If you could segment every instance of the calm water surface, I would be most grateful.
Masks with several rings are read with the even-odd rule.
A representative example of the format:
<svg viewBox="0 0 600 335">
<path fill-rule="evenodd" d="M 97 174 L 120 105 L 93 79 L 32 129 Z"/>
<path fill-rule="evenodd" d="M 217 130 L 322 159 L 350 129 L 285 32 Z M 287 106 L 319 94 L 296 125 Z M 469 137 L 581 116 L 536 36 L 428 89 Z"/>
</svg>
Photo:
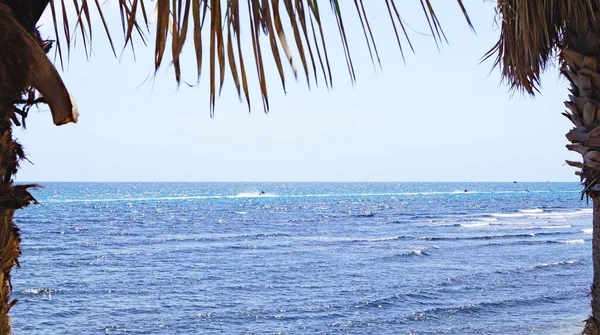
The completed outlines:
<svg viewBox="0 0 600 335">
<path fill-rule="evenodd" d="M 15 334 L 445 334 L 570 334 L 579 330 L 588 312 L 591 277 L 591 207 L 581 200 L 577 183 L 113 183 L 46 183 L 47 188 L 34 192 L 41 204 L 16 213 L 23 234 L 21 268 L 14 273 L 14 297 L 20 301 L 11 311 Z"/>
</svg>

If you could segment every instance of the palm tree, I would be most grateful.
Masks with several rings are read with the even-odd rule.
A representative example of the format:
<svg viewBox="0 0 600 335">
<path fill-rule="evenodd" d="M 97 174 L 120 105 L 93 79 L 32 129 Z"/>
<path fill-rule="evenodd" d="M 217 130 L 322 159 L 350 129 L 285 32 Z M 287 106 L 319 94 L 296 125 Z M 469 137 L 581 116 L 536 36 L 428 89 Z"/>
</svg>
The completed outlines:
<svg viewBox="0 0 600 335">
<path fill-rule="evenodd" d="M 41 40 L 36 32 L 34 25 L 37 19 L 31 20 L 30 24 L 16 16 L 7 5 L 0 3 L 0 48 L 2 52 L 0 59 L 0 202 L 0 281 L 0 330 L 2 334 L 10 333 L 8 313 L 16 301 L 10 301 L 11 285 L 10 279 L 12 266 L 17 265 L 20 254 L 20 242 L 19 231 L 12 219 L 15 210 L 26 206 L 35 200 L 26 189 L 35 185 L 13 185 L 12 178 L 17 170 L 19 160 L 24 158 L 23 148 L 12 138 L 12 124 L 19 125 L 23 122 L 28 110 L 31 106 L 40 102 L 46 102 L 51 108 L 55 124 L 59 125 L 77 120 L 77 113 L 69 95 L 58 73 L 46 56 L 49 44 Z M 39 92 L 37 99 L 35 91 Z M 20 123 L 18 116 L 22 118 Z"/>
<path fill-rule="evenodd" d="M 284 62 L 290 64 L 295 77 L 297 73 L 290 46 L 294 45 L 308 86 L 322 81 L 329 88 L 333 83 L 319 4 L 317 0 L 211 0 L 118 0 L 125 46 L 132 45 L 136 35 L 144 42 L 152 25 L 155 39 L 155 70 L 159 69 L 169 48 L 176 81 L 181 82 L 182 67 L 180 58 L 185 42 L 193 43 L 198 78 L 203 68 L 204 51 L 209 54 L 210 110 L 212 116 L 216 99 L 227 73 L 234 83 L 238 93 L 250 105 L 248 66 L 255 66 L 264 109 L 268 110 L 269 102 L 264 65 L 265 57 L 273 57 L 281 84 L 285 88 Z M 541 71 L 557 59 L 561 70 L 571 83 L 566 115 L 576 126 L 566 136 L 573 143 L 567 148 L 583 155 L 583 162 L 566 162 L 580 169 L 577 173 L 586 186 L 581 194 L 592 198 L 594 205 L 592 312 L 583 331 L 588 334 L 599 334 L 600 320 L 600 114 L 600 69 L 597 64 L 600 60 L 600 0 L 496 0 L 500 28 L 500 40 L 485 57 L 496 57 L 495 65 L 499 66 L 510 87 L 534 95 L 539 89 Z M 0 290 L 0 332 L 9 333 L 8 311 L 14 302 L 10 302 L 10 271 L 20 255 L 18 230 L 12 221 L 13 211 L 35 201 L 26 190 L 33 185 L 13 186 L 12 178 L 23 155 L 22 149 L 11 137 L 11 126 L 23 124 L 28 108 L 39 103 L 48 103 L 56 125 L 77 121 L 76 109 L 57 72 L 44 55 L 53 44 L 41 38 L 35 26 L 47 6 L 53 16 L 57 50 L 62 63 L 62 55 L 69 52 L 73 35 L 79 34 L 86 48 L 92 43 L 92 21 L 100 19 L 114 53 L 113 41 L 99 1 L 73 0 L 69 2 L 49 0 L 0 0 L 0 40 L 3 52 L 0 56 L 0 151 L 0 213 L 4 221 L 0 231 L 0 274 L 3 284 Z M 379 61 L 374 35 L 369 24 L 366 7 L 373 6 L 375 2 L 329 0 L 342 45 L 351 81 L 355 80 L 354 68 L 344 27 L 349 16 L 354 18 L 352 24 L 361 24 L 372 61 Z M 380 0 L 376 5 L 385 6 L 402 55 L 406 44 L 413 50 L 395 0 Z M 430 0 L 418 0 L 436 43 L 443 43 L 446 39 Z M 251 36 L 253 62 L 246 63 L 248 55 L 242 52 L 240 34 L 243 30 Z M 470 21 L 462 1 L 456 0 L 469 25 Z M 261 34 L 267 36 L 266 53 L 260 41 Z M 153 8 L 157 23 L 151 24 Z"/>
<path fill-rule="evenodd" d="M 566 136 L 571 143 L 566 148 L 582 154 L 582 162 L 567 161 L 568 164 L 579 169 L 576 173 L 584 184 L 583 194 L 591 198 L 593 202 L 593 237 L 592 241 L 593 277 L 591 289 L 592 303 L 592 313 L 586 322 L 584 334 L 600 334 L 600 72 L 600 0 L 572 0 L 568 1 L 552 0 L 529 1 L 523 0 L 498 0 L 497 11 L 501 18 L 501 28 L 500 39 L 487 56 L 497 55 L 495 64 L 501 67 L 503 77 L 513 89 L 524 91 L 533 95 L 540 89 L 540 73 L 557 58 L 561 72 L 569 81 L 571 85 L 569 99 L 565 104 L 567 111 L 563 113 L 575 126 Z"/>
</svg>

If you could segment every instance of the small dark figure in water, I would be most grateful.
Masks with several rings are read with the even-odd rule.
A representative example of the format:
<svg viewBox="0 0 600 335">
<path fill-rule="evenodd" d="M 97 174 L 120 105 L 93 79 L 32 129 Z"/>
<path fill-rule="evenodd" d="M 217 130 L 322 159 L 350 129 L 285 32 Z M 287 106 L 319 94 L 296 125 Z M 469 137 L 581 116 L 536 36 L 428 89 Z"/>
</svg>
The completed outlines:
<svg viewBox="0 0 600 335">
<path fill-rule="evenodd" d="M 466 188 L 464 191 L 465 193 L 469 191 L 467 190 Z"/>
<path fill-rule="evenodd" d="M 259 194 L 260 195 L 258 196 L 263 195 L 265 194 L 264 190 L 261 190 Z"/>
<path fill-rule="evenodd" d="M 525 192 L 529 192 L 529 190 L 527 189 L 525 189 Z"/>
</svg>

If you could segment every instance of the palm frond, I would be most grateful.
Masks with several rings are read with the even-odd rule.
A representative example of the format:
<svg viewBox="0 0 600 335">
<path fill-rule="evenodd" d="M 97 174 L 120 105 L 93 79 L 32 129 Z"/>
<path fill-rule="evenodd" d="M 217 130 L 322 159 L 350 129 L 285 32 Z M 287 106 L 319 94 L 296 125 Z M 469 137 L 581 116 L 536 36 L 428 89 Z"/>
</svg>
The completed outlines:
<svg viewBox="0 0 600 335">
<path fill-rule="evenodd" d="M 540 75 L 549 63 L 553 60 L 558 48 L 564 44 L 563 37 L 567 29 L 577 31 L 588 29 L 595 26 L 596 19 L 595 14 L 600 8 L 600 0 L 498 0 L 497 7 L 497 12 L 501 30 L 499 41 L 483 58 L 486 59 L 496 55 L 494 65 L 501 68 L 503 79 L 507 81 L 512 89 L 525 91 L 532 95 L 537 91 L 540 84 Z"/>
<path fill-rule="evenodd" d="M 332 84 L 330 61 L 327 49 L 328 41 L 324 36 L 322 17 L 318 0 L 245 0 L 246 4 L 239 0 L 157 0 L 153 3 L 143 0 L 118 0 L 125 46 L 132 43 L 134 33 L 145 39 L 145 30 L 150 30 L 147 9 L 155 7 L 156 22 L 155 35 L 155 71 L 160 68 L 169 45 L 176 82 L 180 83 L 182 66 L 180 59 L 184 44 L 189 37 L 193 39 L 196 58 L 197 75 L 199 79 L 203 65 L 204 48 L 208 45 L 210 92 L 210 109 L 213 114 L 217 92 L 221 90 L 229 64 L 229 71 L 241 100 L 243 91 L 246 102 L 250 105 L 249 84 L 246 61 L 247 55 L 242 52 L 240 38 L 242 31 L 251 37 L 252 51 L 264 108 L 268 110 L 269 102 L 264 64 L 266 53 L 273 57 L 284 91 L 286 83 L 283 57 L 285 57 L 295 76 L 297 71 L 285 30 L 292 33 L 297 55 L 300 59 L 307 83 L 310 87 L 311 76 L 316 84 L 320 75 L 329 88 Z M 346 25 L 357 23 L 361 25 L 371 59 L 375 56 L 379 63 L 379 54 L 363 0 L 328 0 L 339 32 L 345 59 L 351 79 L 355 81 L 355 72 L 349 45 L 350 39 L 346 32 Z M 99 0 L 72 0 L 76 13 L 74 21 L 84 40 L 84 47 L 91 47 L 92 28 L 90 16 L 90 6 L 96 8 L 113 52 L 115 51 L 114 43 Z M 65 0 L 50 0 L 55 32 L 58 36 L 62 26 L 62 36 L 66 43 L 66 53 L 71 52 L 72 24 L 67 18 Z M 420 2 L 424 14 L 436 43 L 443 43 L 446 39 L 430 0 L 414 0 Z M 403 52 L 402 43 L 396 27 L 401 27 L 406 42 L 411 43 L 394 0 L 380 0 L 388 9 L 391 25 L 396 33 L 399 49 Z M 473 28 L 462 0 L 456 0 L 468 23 Z M 267 37 L 268 49 L 262 49 L 261 39 L 263 35 Z M 57 42 L 59 56 L 62 60 L 64 47 Z M 249 19 L 249 26 L 243 26 L 242 14 Z M 346 9 L 358 15 L 358 22 L 352 22 L 356 18 L 349 15 Z M 287 16 L 288 26 L 284 29 L 282 15 Z M 62 16 L 57 15 L 57 7 L 61 7 Z M 204 24 L 206 17 L 209 22 Z M 284 11 L 280 8 L 282 2 Z"/>
</svg>

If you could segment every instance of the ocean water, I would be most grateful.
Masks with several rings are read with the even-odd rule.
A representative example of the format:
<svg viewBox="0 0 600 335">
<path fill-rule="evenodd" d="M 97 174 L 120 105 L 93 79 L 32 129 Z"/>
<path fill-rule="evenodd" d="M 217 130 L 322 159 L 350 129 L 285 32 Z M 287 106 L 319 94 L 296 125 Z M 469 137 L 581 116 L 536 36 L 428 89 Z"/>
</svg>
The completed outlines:
<svg viewBox="0 0 600 335">
<path fill-rule="evenodd" d="M 23 235 L 21 268 L 13 272 L 14 297 L 20 301 L 11 311 L 15 334 L 576 334 L 581 328 L 589 310 L 589 288 L 591 281 L 591 203 L 580 200 L 580 185 L 573 183 L 45 183 L 46 188 L 34 192 L 41 204 L 17 212 L 16 219 Z"/>
</svg>

